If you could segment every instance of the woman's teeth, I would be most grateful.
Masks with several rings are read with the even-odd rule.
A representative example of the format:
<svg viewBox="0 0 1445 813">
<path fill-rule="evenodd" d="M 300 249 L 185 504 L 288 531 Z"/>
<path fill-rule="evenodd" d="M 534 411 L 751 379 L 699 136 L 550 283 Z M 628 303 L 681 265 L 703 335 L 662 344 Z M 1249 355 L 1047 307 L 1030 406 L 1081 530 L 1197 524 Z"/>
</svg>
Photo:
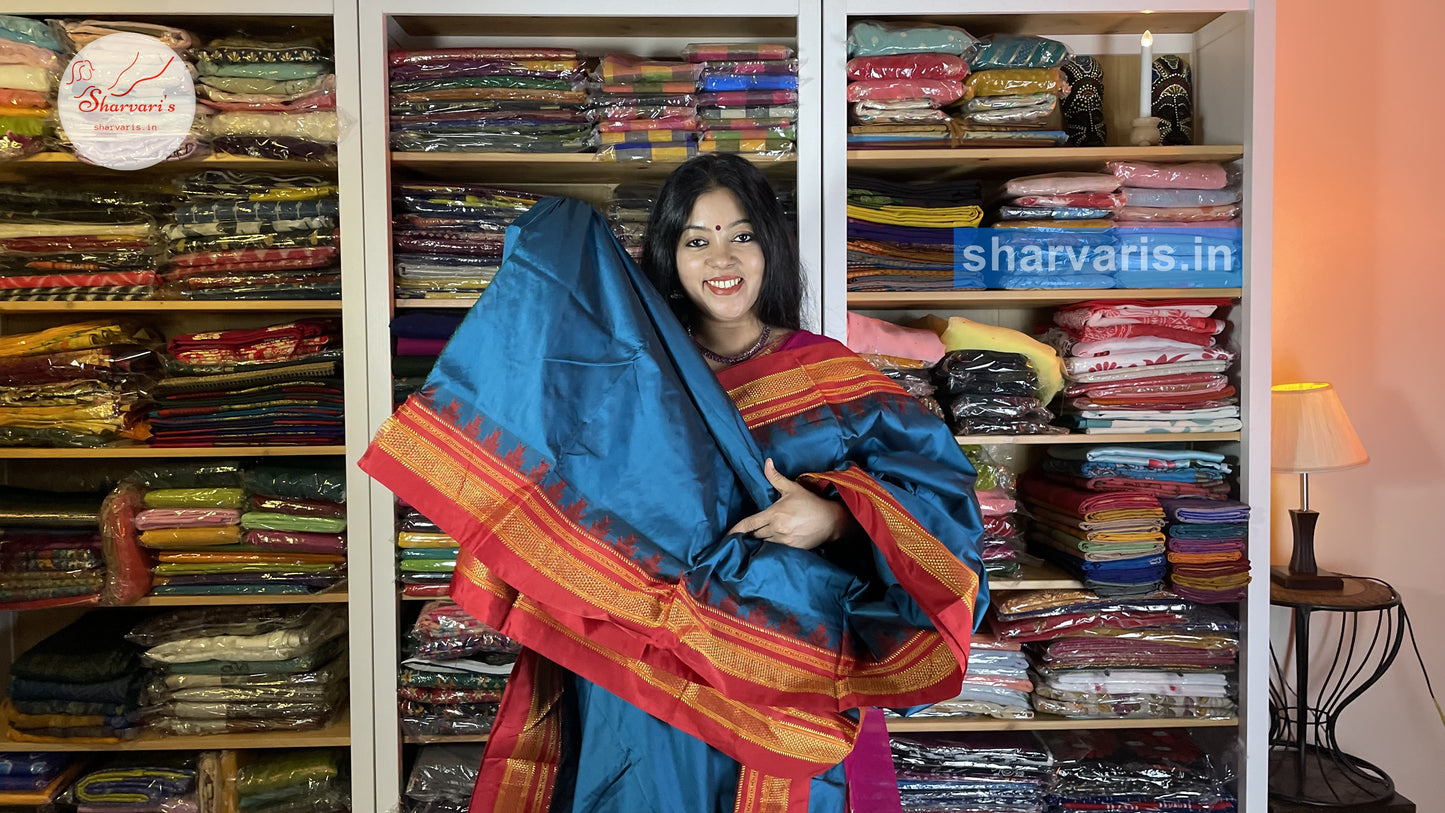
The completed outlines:
<svg viewBox="0 0 1445 813">
<path fill-rule="evenodd" d="M 708 284 L 716 288 L 725 289 L 729 289 L 734 287 L 741 283 L 742 280 L 738 278 L 727 280 L 712 280 L 708 281 Z"/>
</svg>

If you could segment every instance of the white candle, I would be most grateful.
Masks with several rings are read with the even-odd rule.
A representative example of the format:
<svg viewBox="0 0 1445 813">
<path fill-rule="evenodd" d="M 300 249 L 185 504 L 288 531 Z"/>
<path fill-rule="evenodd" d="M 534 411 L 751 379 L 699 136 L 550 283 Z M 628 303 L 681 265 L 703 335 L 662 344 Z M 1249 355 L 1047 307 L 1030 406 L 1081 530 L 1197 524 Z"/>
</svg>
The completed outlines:
<svg viewBox="0 0 1445 813">
<path fill-rule="evenodd" d="M 1152 116 L 1151 98 L 1152 94 L 1152 46 L 1153 40 L 1152 33 L 1146 30 L 1141 37 L 1141 67 L 1139 113 L 1140 118 Z"/>
</svg>

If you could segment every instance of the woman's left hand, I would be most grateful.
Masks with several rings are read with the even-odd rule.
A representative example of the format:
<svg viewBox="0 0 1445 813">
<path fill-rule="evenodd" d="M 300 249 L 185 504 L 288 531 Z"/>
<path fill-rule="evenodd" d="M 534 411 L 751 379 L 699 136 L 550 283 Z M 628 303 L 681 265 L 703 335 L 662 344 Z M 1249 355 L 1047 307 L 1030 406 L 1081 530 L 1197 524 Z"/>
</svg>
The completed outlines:
<svg viewBox="0 0 1445 813">
<path fill-rule="evenodd" d="M 823 498 L 777 472 L 770 457 L 765 463 L 764 475 L 782 496 L 768 508 L 744 519 L 731 528 L 729 533 L 749 533 L 759 539 L 805 550 L 813 549 L 826 542 L 833 541 L 842 536 L 850 522 L 850 514 L 843 505 Z"/>
</svg>

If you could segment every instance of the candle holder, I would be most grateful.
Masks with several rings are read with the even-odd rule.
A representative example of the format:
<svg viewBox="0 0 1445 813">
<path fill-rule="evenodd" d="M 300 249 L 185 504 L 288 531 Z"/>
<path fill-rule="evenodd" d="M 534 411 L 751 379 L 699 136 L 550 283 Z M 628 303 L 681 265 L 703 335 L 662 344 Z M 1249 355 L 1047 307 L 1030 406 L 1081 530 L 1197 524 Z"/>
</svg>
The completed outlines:
<svg viewBox="0 0 1445 813">
<path fill-rule="evenodd" d="M 1129 142 L 1131 146 L 1159 146 L 1161 142 L 1161 136 L 1159 130 L 1160 117 L 1148 116 L 1135 118 L 1132 123 Z"/>
</svg>

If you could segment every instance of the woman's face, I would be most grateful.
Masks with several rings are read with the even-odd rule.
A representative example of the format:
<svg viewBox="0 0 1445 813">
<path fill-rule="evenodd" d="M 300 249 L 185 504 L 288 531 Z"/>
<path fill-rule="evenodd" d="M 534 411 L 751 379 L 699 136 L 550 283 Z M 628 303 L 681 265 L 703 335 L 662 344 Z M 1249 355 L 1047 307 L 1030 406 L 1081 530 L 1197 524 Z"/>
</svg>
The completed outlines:
<svg viewBox="0 0 1445 813">
<path fill-rule="evenodd" d="M 678 242 L 676 256 L 679 278 L 684 290 L 704 319 L 724 323 L 756 319 L 756 307 L 763 283 L 765 263 L 762 248 L 740 203 L 730 190 L 718 188 L 698 196 Z"/>
</svg>

